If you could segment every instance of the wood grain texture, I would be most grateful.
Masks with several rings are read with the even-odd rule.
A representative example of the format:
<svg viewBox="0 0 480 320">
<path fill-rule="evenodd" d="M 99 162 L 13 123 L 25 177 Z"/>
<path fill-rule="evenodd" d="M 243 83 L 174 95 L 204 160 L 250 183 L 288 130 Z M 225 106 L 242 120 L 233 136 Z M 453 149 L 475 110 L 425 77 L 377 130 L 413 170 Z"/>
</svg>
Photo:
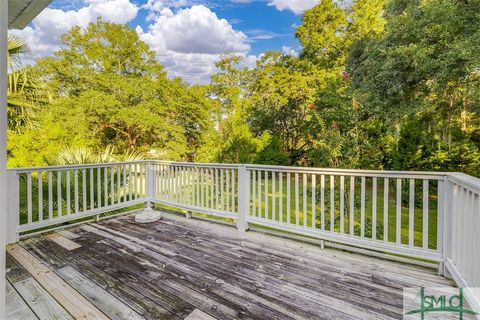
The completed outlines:
<svg viewBox="0 0 480 320">
<path fill-rule="evenodd" d="M 198 309 L 195 309 L 191 314 L 187 316 L 184 320 L 217 320 L 204 312 Z"/>
<path fill-rule="evenodd" d="M 35 320 L 39 319 L 28 306 L 24 301 L 21 296 L 17 293 L 10 283 L 7 280 L 6 287 L 6 319 L 14 319 L 31 320 Z"/>
<path fill-rule="evenodd" d="M 70 314 L 76 319 L 109 319 L 87 300 L 76 291 L 74 290 L 57 275 L 50 270 L 47 266 L 33 256 L 18 244 L 14 244 L 7 247 L 7 252 L 24 267 L 41 286 Z"/>
<path fill-rule="evenodd" d="M 74 250 L 80 248 L 81 246 L 68 238 L 59 233 L 55 232 L 50 233 L 44 235 L 46 237 L 50 239 L 59 245 L 63 247 L 68 250 Z"/>
<path fill-rule="evenodd" d="M 42 236 L 23 241 L 19 244 L 104 312 L 116 309 L 116 319 L 128 318 L 127 314 L 150 319 L 184 319 L 196 314 L 212 319 L 368 319 L 396 319 L 402 316 L 402 288 L 409 286 L 433 286 L 452 285 L 451 281 L 435 275 L 435 270 L 392 262 L 331 249 L 322 250 L 313 245 L 253 232 L 243 234 L 228 226 L 165 214 L 162 221 L 146 225 L 135 224 L 132 214 L 68 229 L 68 234 L 80 247 L 72 251 L 59 245 L 50 238 Z M 92 283 L 96 289 L 90 293 L 87 289 Z"/>
</svg>

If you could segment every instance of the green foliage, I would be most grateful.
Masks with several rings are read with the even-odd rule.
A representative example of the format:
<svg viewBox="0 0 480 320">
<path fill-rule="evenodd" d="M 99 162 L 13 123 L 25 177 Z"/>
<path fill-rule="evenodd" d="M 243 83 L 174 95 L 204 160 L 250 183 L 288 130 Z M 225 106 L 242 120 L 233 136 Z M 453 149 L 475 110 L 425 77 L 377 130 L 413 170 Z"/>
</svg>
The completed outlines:
<svg viewBox="0 0 480 320">
<path fill-rule="evenodd" d="M 52 57 L 39 60 L 35 68 L 12 73 L 9 101 L 21 108 L 9 108 L 9 165 L 20 166 L 41 165 L 58 161 L 58 155 L 66 163 L 118 160 L 138 157 L 209 162 L 249 163 L 378 169 L 463 171 L 480 177 L 480 70 L 480 2 L 448 0 L 356 0 L 348 7 L 331 0 L 321 0 L 318 5 L 305 12 L 295 34 L 302 46 L 299 57 L 272 51 L 261 56 L 253 69 L 246 68 L 242 56 L 223 56 L 216 65 L 218 72 L 212 76 L 211 84 L 190 86 L 177 79 L 168 79 L 152 51 L 129 26 L 98 21 L 83 29 L 76 27 L 63 36 L 64 47 Z"/>
<path fill-rule="evenodd" d="M 62 143 L 61 149 L 83 147 L 97 149 L 104 149 L 108 146 L 113 146 L 118 154 L 133 152 L 148 154 L 153 158 L 179 160 L 194 160 L 195 150 L 200 147 L 201 138 L 213 125 L 210 113 L 215 104 L 207 98 L 207 89 L 197 86 L 188 86 L 178 79 L 169 80 L 163 70 L 163 66 L 157 62 L 154 54 L 144 42 L 140 41 L 137 33 L 126 25 L 119 25 L 97 21 L 83 30 L 76 26 L 61 38 L 65 47 L 57 52 L 54 57 L 39 59 L 35 68 L 38 80 L 47 84 L 53 95 L 53 101 L 36 113 L 38 121 L 37 127 L 20 134 L 11 140 L 11 165 L 29 165 L 52 162 L 54 156 L 60 151 L 57 144 Z M 37 141 L 34 145 L 28 142 L 33 135 L 37 135 Z M 41 151 L 34 159 L 29 159 L 28 154 Z"/>
</svg>

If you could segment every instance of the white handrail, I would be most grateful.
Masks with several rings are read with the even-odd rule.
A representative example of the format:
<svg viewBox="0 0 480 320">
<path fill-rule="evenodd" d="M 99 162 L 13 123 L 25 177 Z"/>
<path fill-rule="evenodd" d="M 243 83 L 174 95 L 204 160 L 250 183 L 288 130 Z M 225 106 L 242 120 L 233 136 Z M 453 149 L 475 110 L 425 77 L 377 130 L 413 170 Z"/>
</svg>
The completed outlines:
<svg viewBox="0 0 480 320">
<path fill-rule="evenodd" d="M 18 241 L 18 233 L 53 227 L 60 224 L 143 203 L 156 203 L 195 212 L 235 219 L 239 230 L 246 231 L 249 223 L 381 252 L 436 261 L 442 274 L 450 274 L 459 286 L 480 287 L 480 179 L 460 173 L 365 170 L 293 167 L 249 164 L 198 163 L 145 160 L 140 161 L 8 169 L 9 224 L 7 236 L 10 242 Z M 480 306 L 480 293 L 467 290 L 466 295 L 472 305 Z"/>
</svg>

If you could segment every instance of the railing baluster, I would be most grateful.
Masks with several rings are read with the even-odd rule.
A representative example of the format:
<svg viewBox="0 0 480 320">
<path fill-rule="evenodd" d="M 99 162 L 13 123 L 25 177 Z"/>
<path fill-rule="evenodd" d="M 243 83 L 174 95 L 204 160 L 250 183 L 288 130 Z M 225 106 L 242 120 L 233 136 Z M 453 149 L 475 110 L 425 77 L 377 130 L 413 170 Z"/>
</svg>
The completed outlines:
<svg viewBox="0 0 480 320">
<path fill-rule="evenodd" d="M 340 176 L 340 233 L 343 234 L 344 232 L 344 214 L 345 208 L 344 201 L 344 197 L 345 189 L 344 191 L 345 185 L 344 176 Z"/>
<path fill-rule="evenodd" d="M 325 230 L 325 176 L 323 175 L 322 174 L 320 178 L 321 184 L 321 197 L 320 201 L 321 207 L 321 229 L 324 230 Z"/>
<path fill-rule="evenodd" d="M 123 178 L 123 186 L 122 184 L 123 192 L 122 191 L 123 198 L 123 202 L 127 202 L 128 201 L 127 198 L 127 166 L 123 165 L 125 166 L 122 166 Z M 99 207 L 101 206 L 99 205 L 98 205 Z"/>
<path fill-rule="evenodd" d="M 66 212 L 67 216 L 71 214 L 71 203 L 70 178 L 70 170 L 66 170 L 65 172 L 66 178 Z"/>
<path fill-rule="evenodd" d="M 38 221 L 41 222 L 43 221 L 43 187 L 42 176 L 42 172 L 38 172 Z"/>
<path fill-rule="evenodd" d="M 287 224 L 290 224 L 291 220 L 291 176 L 290 172 L 287 172 L 287 178 L 286 176 L 287 182 L 287 200 L 286 204 L 287 208 Z"/>
<path fill-rule="evenodd" d="M 52 176 L 52 172 L 50 171 L 48 171 L 48 208 L 49 220 L 53 219 L 53 195 Z"/>
<path fill-rule="evenodd" d="M 211 207 L 212 209 L 215 208 L 215 200 L 216 202 L 215 193 L 215 171 L 214 169 L 210 169 L 210 180 L 211 196 L 212 200 L 211 201 Z"/>
<path fill-rule="evenodd" d="M 311 215 L 312 223 L 312 228 L 316 229 L 316 175 L 314 174 L 312 174 L 311 179 L 312 187 L 311 185 L 312 191 L 311 207 L 312 217 Z"/>
<path fill-rule="evenodd" d="M 220 196 L 220 191 L 218 189 L 219 185 L 218 184 L 219 175 L 218 177 L 218 170 L 219 169 L 215 168 L 215 209 L 220 209 L 219 207 L 220 201 L 219 194 Z M 250 203 L 249 206 L 250 208 Z"/>
<path fill-rule="evenodd" d="M 299 185 L 299 174 L 296 173 L 295 176 L 295 223 L 298 227 L 299 225 Z"/>
<path fill-rule="evenodd" d="M 372 239 L 375 240 L 377 239 L 377 178 L 373 176 L 372 181 Z"/>
<path fill-rule="evenodd" d="M 97 204 L 98 208 L 100 208 L 102 207 L 102 203 L 101 199 L 102 197 L 101 180 L 101 167 L 98 167 L 97 170 Z"/>
<path fill-rule="evenodd" d="M 333 175 L 330 175 L 330 231 L 333 232 L 335 231 L 335 184 L 335 179 Z"/>
<path fill-rule="evenodd" d="M 424 249 L 428 249 L 429 245 L 429 225 L 428 227 L 429 219 L 429 180 L 424 178 L 423 183 L 423 200 L 422 213 L 423 217 L 422 226 L 422 233 L 423 237 L 422 241 L 422 245 Z"/>
<path fill-rule="evenodd" d="M 261 217 L 262 217 L 262 186 L 261 182 L 262 180 L 262 175 L 261 171 L 259 171 L 257 172 L 258 186 L 258 216 Z"/>
<path fill-rule="evenodd" d="M 302 181 L 303 185 L 303 226 L 306 227 L 307 227 L 307 220 L 308 216 L 307 205 L 307 199 L 308 195 L 307 190 L 308 185 L 307 174 L 305 174 L 304 172 Z"/>
<path fill-rule="evenodd" d="M 207 167 L 205 170 L 205 195 L 206 193 L 205 207 L 209 208 L 210 196 L 210 179 L 209 170 Z M 232 210 L 233 212 L 233 207 Z"/>
<path fill-rule="evenodd" d="M 110 194 L 111 192 L 110 198 L 110 202 L 111 206 L 114 206 L 115 204 L 115 198 L 114 179 L 114 169 L 113 165 L 110 169 L 110 189 L 111 187 Z M 136 191 L 135 193 L 135 199 L 137 198 Z M 135 173 L 135 181 L 136 179 L 136 171 Z M 136 164 L 135 166 L 135 172 L 136 170 Z"/>
<path fill-rule="evenodd" d="M 129 171 L 128 175 L 129 175 L 129 193 L 129 201 L 131 201 L 133 200 L 132 197 L 133 181 L 132 176 L 132 166 L 130 163 L 128 172 Z M 106 200 L 105 198 L 105 202 L 106 204 Z"/>
<path fill-rule="evenodd" d="M 79 211 L 79 190 L 78 181 L 78 171 L 76 168 L 74 171 L 74 203 L 75 213 L 78 213 Z"/>
<path fill-rule="evenodd" d="M 31 224 L 33 222 L 32 205 L 32 175 L 29 171 L 27 174 L 27 213 L 28 217 L 27 218 L 28 224 Z"/>
<path fill-rule="evenodd" d="M 224 173 L 225 169 L 221 168 L 223 169 L 220 169 L 220 207 L 222 211 L 226 211 L 225 204 L 225 186 Z"/>
<path fill-rule="evenodd" d="M 384 178 L 384 213 L 383 221 L 384 233 L 384 241 L 387 242 L 389 241 L 389 233 L 388 226 L 389 224 L 388 219 L 388 215 L 389 195 L 389 178 Z"/>
<path fill-rule="evenodd" d="M 396 181 L 396 242 L 397 244 L 401 244 L 401 203 L 402 195 L 401 197 L 402 189 L 402 182 L 401 178 L 397 178 Z"/>
<path fill-rule="evenodd" d="M 272 172 L 272 210 L 272 220 L 275 221 L 276 219 L 276 177 L 275 172 Z"/>
<path fill-rule="evenodd" d="M 363 176 L 361 178 L 361 234 L 361 238 L 364 238 L 365 236 L 365 200 L 366 194 L 365 196 L 366 182 L 366 178 L 367 177 Z"/>
<path fill-rule="evenodd" d="M 438 181 L 437 206 L 437 238 L 436 247 L 437 251 L 440 251 L 443 243 L 442 241 L 443 237 L 443 226 L 444 204 L 444 197 L 443 199 L 444 193 L 444 183 L 443 179 Z"/>
<path fill-rule="evenodd" d="M 236 193 L 235 186 L 237 185 L 236 172 L 238 171 L 232 170 L 232 195 L 231 193 L 232 199 L 232 212 L 235 212 L 238 207 L 236 205 L 235 197 Z"/>
<path fill-rule="evenodd" d="M 92 211 L 95 207 L 94 190 L 94 169 L 92 168 L 88 171 L 90 171 L 90 187 L 89 185 L 90 193 L 90 205 Z"/>
<path fill-rule="evenodd" d="M 413 247 L 414 245 L 414 222 L 415 192 L 415 180 L 410 178 L 409 183 L 409 222 L 408 243 L 409 247 Z"/>
<path fill-rule="evenodd" d="M 105 167 L 104 170 L 104 203 L 105 207 L 107 207 L 109 206 L 108 201 L 108 167 Z M 74 197 L 77 199 L 77 196 Z"/>
<path fill-rule="evenodd" d="M 279 221 L 282 222 L 283 222 L 283 173 L 281 172 L 279 172 Z"/>
<path fill-rule="evenodd" d="M 252 195 L 252 210 L 251 212 L 253 216 L 256 216 L 256 204 L 257 206 L 256 199 L 256 171 L 254 170 L 252 170 L 252 187 L 251 191 Z"/>
<path fill-rule="evenodd" d="M 269 209 L 268 190 L 268 171 L 265 171 L 264 174 L 265 174 L 264 185 L 265 192 L 264 197 L 265 217 L 266 219 L 270 219 L 269 214 Z"/>
<path fill-rule="evenodd" d="M 57 174 L 57 203 L 58 217 L 62 216 L 62 205 L 63 207 L 62 200 L 62 176 L 61 171 L 58 171 Z"/>
<path fill-rule="evenodd" d="M 205 169 L 203 168 L 201 168 L 201 206 L 204 207 L 205 207 L 205 194 L 207 193 L 207 202 L 208 204 L 208 192 L 204 189 L 206 189 L 205 178 Z M 229 175 L 227 170 L 227 211 L 229 211 L 229 201 L 228 197 L 229 187 Z"/>
<path fill-rule="evenodd" d="M 355 211 L 355 205 L 354 201 L 355 187 L 355 177 L 351 175 L 350 180 L 350 194 L 349 201 L 350 199 L 349 219 L 349 233 L 352 237 L 354 235 L 354 231 Z"/>
<path fill-rule="evenodd" d="M 146 172 L 146 165 L 144 164 L 140 164 L 139 167 L 140 175 L 139 173 L 140 191 L 140 198 L 144 198 L 145 196 L 145 189 L 144 187 L 146 182 L 145 178 Z M 120 194 L 119 197 L 120 199 Z"/>
</svg>

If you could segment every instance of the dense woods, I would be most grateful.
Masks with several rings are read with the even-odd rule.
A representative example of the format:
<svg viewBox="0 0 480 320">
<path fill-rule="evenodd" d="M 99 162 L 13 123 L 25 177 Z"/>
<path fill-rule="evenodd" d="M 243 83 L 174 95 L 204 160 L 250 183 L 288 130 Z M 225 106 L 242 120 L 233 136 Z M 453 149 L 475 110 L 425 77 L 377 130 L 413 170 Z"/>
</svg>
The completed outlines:
<svg viewBox="0 0 480 320">
<path fill-rule="evenodd" d="M 97 21 L 86 29 L 74 28 L 62 38 L 65 47 L 50 57 L 37 60 L 35 66 L 27 68 L 12 65 L 9 92 L 9 125 L 8 148 L 10 166 L 30 166 L 69 162 L 92 162 L 108 159 L 143 158 L 212 162 L 235 162 L 373 169 L 462 171 L 480 177 L 480 2 L 453 0 L 356 0 L 348 8 L 330 0 L 322 0 L 317 6 L 305 12 L 295 34 L 303 48 L 297 57 L 272 51 L 260 56 L 254 69 L 242 67 L 242 57 L 225 55 L 217 64 L 218 72 L 213 75 L 209 85 L 190 85 L 177 78 L 170 79 L 155 58 L 155 54 L 130 27 Z M 12 60 L 20 51 L 11 53 Z"/>
</svg>

